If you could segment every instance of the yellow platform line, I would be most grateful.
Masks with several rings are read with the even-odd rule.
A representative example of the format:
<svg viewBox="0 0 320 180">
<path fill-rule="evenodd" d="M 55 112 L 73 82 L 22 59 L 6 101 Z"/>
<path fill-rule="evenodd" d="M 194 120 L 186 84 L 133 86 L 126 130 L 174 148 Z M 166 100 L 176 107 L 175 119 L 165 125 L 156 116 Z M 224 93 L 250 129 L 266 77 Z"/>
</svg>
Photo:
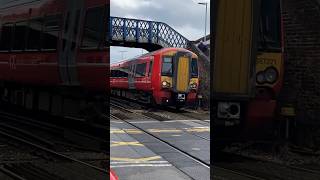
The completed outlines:
<svg viewBox="0 0 320 180">
<path fill-rule="evenodd" d="M 182 130 L 176 129 L 149 129 L 146 131 L 153 133 L 173 133 L 171 132 L 176 133 L 182 132 Z"/>
<path fill-rule="evenodd" d="M 122 134 L 126 133 L 133 134 L 139 134 L 144 133 L 142 131 L 134 129 L 118 129 L 116 130 L 110 130 L 110 133 L 113 134 Z"/>
<path fill-rule="evenodd" d="M 210 132 L 210 128 L 208 127 L 196 127 L 194 128 L 187 128 L 186 131 L 189 132 Z"/>
<path fill-rule="evenodd" d="M 152 157 L 137 158 L 131 158 L 115 157 L 111 157 L 111 161 L 121 161 L 130 162 L 134 162 L 136 163 L 150 161 L 160 159 L 162 158 L 159 156 L 150 156 Z"/>
<path fill-rule="evenodd" d="M 113 143 L 109 146 L 111 147 L 126 146 L 145 146 L 139 142 L 111 142 Z"/>
</svg>

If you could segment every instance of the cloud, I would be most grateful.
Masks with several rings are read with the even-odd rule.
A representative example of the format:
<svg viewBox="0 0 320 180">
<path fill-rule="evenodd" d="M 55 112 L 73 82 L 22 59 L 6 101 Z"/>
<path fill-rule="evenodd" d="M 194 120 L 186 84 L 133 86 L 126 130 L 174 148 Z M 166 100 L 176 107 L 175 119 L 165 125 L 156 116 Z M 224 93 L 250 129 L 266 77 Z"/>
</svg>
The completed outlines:
<svg viewBox="0 0 320 180">
<path fill-rule="evenodd" d="M 127 48 L 111 46 L 110 51 L 110 62 L 113 63 L 128 59 L 139 56 L 143 54 L 147 53 L 147 51 L 139 48 Z"/>
<path fill-rule="evenodd" d="M 126 9 L 135 10 L 143 8 L 153 8 L 157 7 L 157 5 L 154 1 L 150 0 L 111 0 L 111 9 L 115 10 L 118 9 Z"/>
<path fill-rule="evenodd" d="M 172 27 L 185 37 L 190 40 L 196 40 L 204 36 L 205 6 L 197 4 L 200 2 L 208 2 L 207 25 L 207 33 L 210 32 L 210 13 L 209 9 L 210 5 L 210 0 L 110 0 L 110 12 L 111 16 L 115 16 L 147 20 L 158 21 L 163 22 L 167 24 Z M 130 53 L 126 53 L 128 56 L 131 55 L 131 51 L 137 53 L 132 53 L 132 55 L 140 54 L 138 53 L 142 51 L 140 49 L 136 50 L 129 49 Z M 121 56 L 119 52 L 117 53 L 111 53 L 111 59 L 117 59 Z M 119 48 L 123 50 L 126 50 L 126 48 Z M 113 56 L 118 56 L 118 58 L 113 58 Z"/>
<path fill-rule="evenodd" d="M 205 6 L 197 4 L 199 2 L 205 2 L 205 0 L 111 0 L 111 16 L 117 16 L 122 17 L 142 19 L 149 20 L 158 21 L 166 23 L 171 26 L 179 29 L 179 33 L 184 34 L 188 39 L 190 36 L 190 40 L 196 40 L 204 35 L 196 32 L 204 32 Z M 209 32 L 210 14 L 209 8 L 208 6 L 207 23 L 207 32 Z M 192 34 L 188 35 L 194 31 L 196 35 Z M 186 32 L 185 32 L 185 27 L 188 27 Z M 189 31 L 192 27 L 193 31 Z M 208 4 L 210 7 L 210 2 Z"/>
</svg>

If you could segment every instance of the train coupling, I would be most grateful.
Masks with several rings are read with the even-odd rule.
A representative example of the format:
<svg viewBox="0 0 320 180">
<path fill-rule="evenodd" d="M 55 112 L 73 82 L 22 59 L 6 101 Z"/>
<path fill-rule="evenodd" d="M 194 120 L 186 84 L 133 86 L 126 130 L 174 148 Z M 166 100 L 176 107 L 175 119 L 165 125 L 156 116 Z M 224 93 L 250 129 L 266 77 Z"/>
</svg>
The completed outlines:
<svg viewBox="0 0 320 180">
<path fill-rule="evenodd" d="M 178 93 L 177 96 L 177 101 L 180 102 L 185 102 L 186 98 L 186 94 L 180 93 Z"/>
<path fill-rule="evenodd" d="M 240 117 L 240 103 L 234 102 L 219 102 L 218 105 L 218 110 L 217 114 L 218 118 L 231 119 L 239 119 Z"/>
</svg>

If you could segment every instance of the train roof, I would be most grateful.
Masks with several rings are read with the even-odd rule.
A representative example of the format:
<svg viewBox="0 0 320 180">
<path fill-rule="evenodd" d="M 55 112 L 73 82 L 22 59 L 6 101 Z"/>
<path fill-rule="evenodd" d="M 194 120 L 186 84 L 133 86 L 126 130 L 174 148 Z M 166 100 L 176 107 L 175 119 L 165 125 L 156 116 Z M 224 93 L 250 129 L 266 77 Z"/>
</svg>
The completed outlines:
<svg viewBox="0 0 320 180">
<path fill-rule="evenodd" d="M 143 58 L 151 56 L 155 54 L 164 53 L 169 52 L 167 51 L 178 50 L 192 53 L 194 54 L 193 52 L 183 48 L 177 48 L 172 47 L 168 48 L 164 48 L 154 51 L 144 54 L 143 55 L 132 58 L 125 60 L 115 63 L 112 63 L 111 66 L 112 67 L 118 66 L 124 63 L 132 61 L 138 59 L 143 59 Z"/>
</svg>

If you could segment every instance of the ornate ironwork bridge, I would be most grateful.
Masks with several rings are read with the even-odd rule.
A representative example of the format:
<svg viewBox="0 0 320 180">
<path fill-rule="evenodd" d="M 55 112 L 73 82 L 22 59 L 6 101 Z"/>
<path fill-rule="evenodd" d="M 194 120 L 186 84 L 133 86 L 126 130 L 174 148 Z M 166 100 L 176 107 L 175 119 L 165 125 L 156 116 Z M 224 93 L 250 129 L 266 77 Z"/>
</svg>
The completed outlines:
<svg viewBox="0 0 320 180">
<path fill-rule="evenodd" d="M 163 47 L 174 47 L 187 48 L 189 44 L 189 40 L 180 34 L 167 24 L 160 22 L 132 19 L 116 17 L 110 17 L 109 28 L 109 35 L 108 39 L 111 46 L 118 46 L 129 47 L 142 48 L 151 51 L 159 49 Z"/>
</svg>

